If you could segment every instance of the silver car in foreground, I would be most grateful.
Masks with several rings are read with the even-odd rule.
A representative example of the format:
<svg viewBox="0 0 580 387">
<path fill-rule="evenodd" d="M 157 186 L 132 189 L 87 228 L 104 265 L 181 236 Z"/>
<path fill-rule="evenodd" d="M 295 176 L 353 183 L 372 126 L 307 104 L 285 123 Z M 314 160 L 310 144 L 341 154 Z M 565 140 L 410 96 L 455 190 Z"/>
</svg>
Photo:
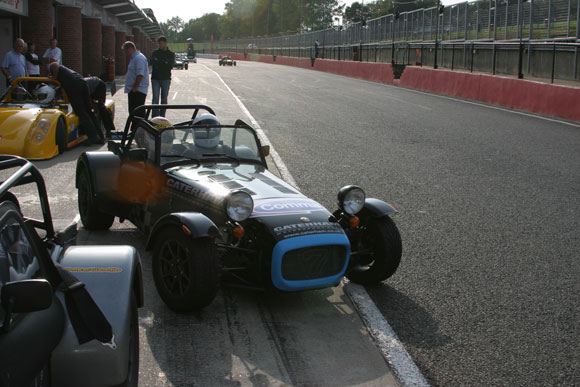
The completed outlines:
<svg viewBox="0 0 580 387">
<path fill-rule="evenodd" d="M 138 386 L 139 338 L 137 308 L 143 305 L 143 289 L 140 258 L 136 250 L 130 246 L 74 246 L 77 232 L 76 222 L 55 233 L 43 178 L 37 168 L 27 160 L 14 156 L 0 155 L 0 174 L 5 180 L 0 183 L 0 329 L 0 386 Z M 41 221 L 23 215 L 17 197 L 10 190 L 24 184 L 36 184 L 42 213 Z"/>
</svg>

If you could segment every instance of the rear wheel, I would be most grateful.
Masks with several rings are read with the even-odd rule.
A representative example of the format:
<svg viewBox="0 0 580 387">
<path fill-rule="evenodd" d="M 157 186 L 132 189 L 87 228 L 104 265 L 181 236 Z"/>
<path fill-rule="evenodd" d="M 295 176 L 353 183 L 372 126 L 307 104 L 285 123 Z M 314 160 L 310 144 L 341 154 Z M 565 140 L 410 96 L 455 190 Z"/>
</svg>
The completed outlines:
<svg viewBox="0 0 580 387">
<path fill-rule="evenodd" d="M 352 281 L 364 285 L 372 285 L 387 279 L 395 273 L 401 261 L 402 249 L 402 244 L 400 234 L 393 220 L 386 216 L 379 219 L 370 219 L 366 225 L 366 231 L 362 238 L 359 248 L 358 265 L 353 268 L 346 276 Z"/>
<path fill-rule="evenodd" d="M 61 116 L 58 120 L 55 135 L 55 141 L 58 148 L 58 153 L 61 154 L 67 149 L 66 138 L 66 125 L 63 118 Z"/>
<path fill-rule="evenodd" d="M 156 287 L 163 301 L 173 310 L 177 312 L 187 312 L 205 307 L 212 302 L 217 293 L 219 285 L 219 262 L 216 248 L 211 238 L 200 238 L 194 239 L 185 235 L 181 229 L 172 227 L 164 230 L 156 237 L 153 256 L 153 274 Z"/>
<path fill-rule="evenodd" d="M 95 199 L 88 172 L 86 168 L 84 168 L 79 177 L 78 184 L 78 204 L 81 220 L 86 230 L 106 230 L 110 228 L 114 221 L 114 216 L 103 212 L 99 210 Z"/>
</svg>

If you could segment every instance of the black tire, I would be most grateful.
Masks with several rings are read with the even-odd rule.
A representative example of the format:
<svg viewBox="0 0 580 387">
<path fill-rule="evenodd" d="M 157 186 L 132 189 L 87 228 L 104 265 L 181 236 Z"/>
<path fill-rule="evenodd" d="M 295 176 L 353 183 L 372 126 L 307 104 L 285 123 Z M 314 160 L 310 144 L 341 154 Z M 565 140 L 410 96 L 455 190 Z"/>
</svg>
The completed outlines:
<svg viewBox="0 0 580 387">
<path fill-rule="evenodd" d="M 186 70 L 188 70 L 188 66 L 186 63 L 184 66 L 185 71 Z"/>
<path fill-rule="evenodd" d="M 136 297 L 134 293 L 131 294 L 131 310 L 129 336 L 130 334 L 129 343 L 129 361 L 127 379 L 118 387 L 138 387 L 139 367 L 139 335 L 138 312 Z"/>
<path fill-rule="evenodd" d="M 352 281 L 359 284 L 366 285 L 376 284 L 392 276 L 396 271 L 400 263 L 402 254 L 402 244 L 400 234 L 393 220 L 387 216 L 379 219 L 370 219 L 366 225 L 366 231 L 362 238 L 360 249 L 366 251 L 367 253 L 358 257 L 360 261 L 359 265 L 354 267 L 346 276 Z"/>
<path fill-rule="evenodd" d="M 78 204 L 81 220 L 85 229 L 90 230 L 106 230 L 110 228 L 114 221 L 114 216 L 103 212 L 99 210 L 93 192 L 88 173 L 85 167 L 80 175 L 78 182 Z"/>
<path fill-rule="evenodd" d="M 55 142 L 58 148 L 58 153 L 61 154 L 66 151 L 67 147 L 66 138 L 66 125 L 63 118 L 61 116 L 58 120 L 56 129 L 55 134 Z"/>
<path fill-rule="evenodd" d="M 200 238 L 194 239 L 185 235 L 181 229 L 172 227 L 162 231 L 155 239 L 153 258 L 153 274 L 156 287 L 161 297 L 168 307 L 177 312 L 187 312 L 202 308 L 210 304 L 216 296 L 219 286 L 219 261 L 215 244 L 210 238 Z"/>
</svg>

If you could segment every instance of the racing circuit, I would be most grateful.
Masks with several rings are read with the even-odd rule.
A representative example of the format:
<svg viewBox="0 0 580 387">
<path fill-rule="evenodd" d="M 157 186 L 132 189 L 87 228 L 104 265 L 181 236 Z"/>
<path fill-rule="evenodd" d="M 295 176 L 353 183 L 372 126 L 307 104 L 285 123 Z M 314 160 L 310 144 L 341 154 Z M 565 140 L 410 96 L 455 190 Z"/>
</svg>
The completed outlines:
<svg viewBox="0 0 580 387">
<path fill-rule="evenodd" d="M 236 68 L 219 66 L 217 60 L 201 59 L 186 70 L 174 70 L 169 99 L 174 104 L 203 103 L 212 107 L 224 124 L 242 118 L 259 129 L 272 148 L 270 168 L 327 208 L 334 208 L 338 189 L 345 184 L 359 184 L 369 195 L 395 204 L 401 213 L 394 217 L 403 239 L 403 258 L 398 272 L 383 285 L 366 289 L 379 313 L 379 320 L 363 322 L 343 287 L 283 295 L 222 288 L 215 302 L 203 311 L 181 316 L 167 309 L 153 287 L 150 254 L 144 250 L 144 236 L 128 223 L 115 223 L 111 232 L 79 232 L 78 244 L 134 244 L 140 251 L 145 277 L 145 307 L 140 310 L 141 357 L 140 386 L 233 385 L 355 385 L 378 386 L 406 384 L 457 385 L 580 385 L 579 321 L 580 271 L 577 261 L 580 202 L 580 126 L 578 122 L 547 118 L 504 108 L 321 72 L 257 62 L 238 61 Z M 64 224 L 78 214 L 74 176 L 76 159 L 86 148 L 77 148 L 48 161 L 35 162 L 45 176 L 54 217 Z M 122 129 L 127 113 L 126 94 L 116 93 L 116 126 Z M 23 210 L 37 210 L 32 194 L 21 193 Z M 400 344 L 410 359 L 390 358 Z M 405 367 L 416 363 L 417 373 L 405 380 Z M 384 335 L 383 320 L 399 339 Z"/>
</svg>

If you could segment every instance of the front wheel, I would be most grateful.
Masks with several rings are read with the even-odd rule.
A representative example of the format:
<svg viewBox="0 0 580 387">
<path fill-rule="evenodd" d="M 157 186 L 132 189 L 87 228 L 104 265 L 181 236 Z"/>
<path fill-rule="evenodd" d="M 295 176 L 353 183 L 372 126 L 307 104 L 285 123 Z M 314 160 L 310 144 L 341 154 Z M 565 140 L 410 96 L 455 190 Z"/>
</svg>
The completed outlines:
<svg viewBox="0 0 580 387">
<path fill-rule="evenodd" d="M 114 216 L 100 211 L 97 204 L 94 196 L 93 189 L 90 183 L 88 172 L 85 167 L 80 174 L 78 182 L 78 204 L 81 220 L 86 230 L 106 230 L 110 228 L 114 221 Z"/>
<path fill-rule="evenodd" d="M 216 247 L 211 238 L 200 238 L 194 239 L 185 235 L 181 229 L 172 227 L 161 232 L 155 239 L 153 258 L 153 274 L 156 287 L 163 301 L 173 310 L 177 312 L 187 312 L 205 307 L 211 303 L 217 294 L 219 283 L 219 262 Z"/>
<path fill-rule="evenodd" d="M 129 353 L 127 378 L 119 387 L 138 387 L 139 365 L 139 335 L 138 312 L 136 297 L 133 292 L 131 296 L 130 309 L 131 307 L 130 314 L 129 341 Z"/>
<path fill-rule="evenodd" d="M 396 271 L 401 261 L 402 249 L 402 244 L 400 234 L 393 220 L 387 216 L 382 218 L 369 220 L 365 227 L 366 231 L 363 235 L 358 246 L 357 264 L 346 276 L 353 282 L 364 285 L 370 285 L 378 283 L 392 276 Z"/>
<path fill-rule="evenodd" d="M 58 153 L 61 154 L 67 149 L 66 136 L 66 125 L 64 120 L 61 116 L 58 120 L 55 135 L 55 142 L 58 148 Z"/>
</svg>

